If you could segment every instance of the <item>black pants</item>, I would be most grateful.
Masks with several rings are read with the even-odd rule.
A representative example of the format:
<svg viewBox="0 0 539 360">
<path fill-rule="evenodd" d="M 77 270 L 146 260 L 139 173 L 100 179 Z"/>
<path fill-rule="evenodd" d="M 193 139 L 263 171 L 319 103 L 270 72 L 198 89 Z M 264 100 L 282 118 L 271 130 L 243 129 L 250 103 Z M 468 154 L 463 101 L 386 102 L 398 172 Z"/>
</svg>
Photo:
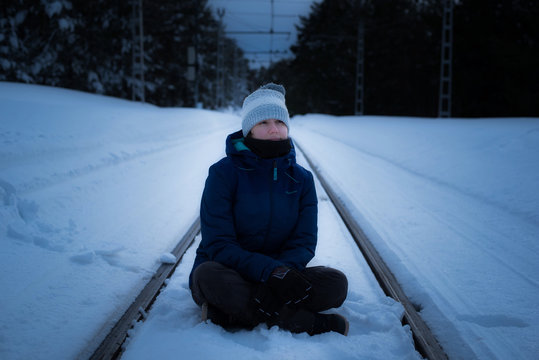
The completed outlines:
<svg viewBox="0 0 539 360">
<path fill-rule="evenodd" d="M 260 313 L 255 307 L 252 299 L 258 285 L 245 279 L 236 271 L 216 262 L 208 261 L 198 266 L 193 273 L 191 291 L 194 300 L 199 306 L 206 302 L 235 319 L 240 324 L 250 327 L 255 326 L 262 321 Z M 302 305 L 302 310 L 314 313 L 341 306 L 347 296 L 348 284 L 346 276 L 338 270 L 322 266 L 308 267 L 302 272 L 312 284 L 312 294 L 306 303 Z M 282 316 L 293 316 L 294 311 L 288 311 Z"/>
</svg>

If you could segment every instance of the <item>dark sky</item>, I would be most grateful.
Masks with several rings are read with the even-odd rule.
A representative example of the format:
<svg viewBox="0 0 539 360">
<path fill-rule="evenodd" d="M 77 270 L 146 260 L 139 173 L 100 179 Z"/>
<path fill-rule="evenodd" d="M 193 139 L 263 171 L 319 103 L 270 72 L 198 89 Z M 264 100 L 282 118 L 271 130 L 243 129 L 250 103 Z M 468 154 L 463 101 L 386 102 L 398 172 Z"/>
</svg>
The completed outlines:
<svg viewBox="0 0 539 360">
<path fill-rule="evenodd" d="M 285 57 L 290 57 L 289 47 L 296 41 L 296 30 L 294 25 L 299 23 L 299 15 L 309 15 L 312 0 L 209 0 L 209 4 L 217 15 L 217 9 L 226 9 L 223 19 L 228 36 L 237 39 L 239 47 L 243 49 L 251 62 L 251 67 L 267 66 L 272 58 L 275 62 Z M 264 34 L 235 34 L 236 31 L 241 32 L 264 32 Z M 272 6 L 273 8 L 273 27 L 274 35 L 269 35 L 272 27 Z M 272 50 L 279 53 L 268 54 Z M 280 34 L 276 32 L 286 32 L 286 34 Z"/>
</svg>

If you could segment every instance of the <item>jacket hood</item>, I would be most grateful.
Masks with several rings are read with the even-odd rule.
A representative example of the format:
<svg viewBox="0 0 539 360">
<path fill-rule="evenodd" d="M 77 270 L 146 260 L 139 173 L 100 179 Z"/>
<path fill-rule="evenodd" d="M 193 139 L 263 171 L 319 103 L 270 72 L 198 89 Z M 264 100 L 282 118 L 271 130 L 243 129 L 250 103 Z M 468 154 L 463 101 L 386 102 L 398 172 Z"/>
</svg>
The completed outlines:
<svg viewBox="0 0 539 360">
<path fill-rule="evenodd" d="M 226 140 L 226 155 L 238 166 L 246 168 L 253 168 L 256 166 L 263 166 L 266 164 L 273 166 L 275 165 L 279 168 L 287 168 L 296 163 L 296 155 L 293 141 L 290 138 L 291 145 L 291 149 L 289 153 L 280 157 L 268 159 L 264 159 L 258 156 L 250 150 L 248 148 L 243 142 L 244 137 L 243 136 L 242 129 L 231 134 L 229 134 Z"/>
</svg>

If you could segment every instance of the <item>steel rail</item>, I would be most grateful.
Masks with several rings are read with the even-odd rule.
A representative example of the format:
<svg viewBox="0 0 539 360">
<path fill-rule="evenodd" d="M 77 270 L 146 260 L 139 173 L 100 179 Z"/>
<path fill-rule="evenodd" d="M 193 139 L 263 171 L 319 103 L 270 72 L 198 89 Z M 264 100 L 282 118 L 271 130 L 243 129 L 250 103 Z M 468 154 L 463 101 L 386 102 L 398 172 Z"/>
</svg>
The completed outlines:
<svg viewBox="0 0 539 360">
<path fill-rule="evenodd" d="M 415 308 L 402 289 L 394 275 L 352 215 L 342 200 L 325 179 L 318 168 L 296 142 L 295 145 L 303 154 L 307 162 L 316 176 L 340 215 L 371 269 L 385 294 L 391 297 L 402 304 L 404 311 L 403 324 L 408 324 L 411 329 L 416 349 L 422 356 L 430 360 L 447 360 L 448 356 L 444 351 L 430 329 L 418 313 Z"/>
<path fill-rule="evenodd" d="M 189 228 L 185 234 L 172 251 L 172 253 L 176 258 L 175 264 L 162 264 L 155 273 L 134 301 L 125 312 L 118 322 L 114 326 L 90 358 L 92 360 L 106 360 L 118 358 L 122 351 L 122 346 L 128 334 L 128 330 L 132 328 L 133 324 L 137 321 L 146 317 L 146 313 L 154 302 L 165 282 L 173 273 L 180 261 L 186 251 L 193 242 L 196 236 L 200 231 L 200 218 L 197 218 Z"/>
</svg>

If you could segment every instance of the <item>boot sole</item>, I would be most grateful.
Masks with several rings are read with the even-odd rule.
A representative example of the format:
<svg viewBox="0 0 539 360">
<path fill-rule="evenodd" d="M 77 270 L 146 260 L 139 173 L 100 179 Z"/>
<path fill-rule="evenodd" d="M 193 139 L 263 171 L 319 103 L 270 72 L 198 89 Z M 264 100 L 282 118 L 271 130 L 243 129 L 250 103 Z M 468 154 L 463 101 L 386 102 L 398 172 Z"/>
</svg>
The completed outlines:
<svg viewBox="0 0 539 360">
<path fill-rule="evenodd" d="M 204 302 L 201 307 L 201 318 L 202 322 L 206 323 L 208 319 L 208 304 L 205 302 Z"/>
<path fill-rule="evenodd" d="M 340 315 L 337 316 L 339 316 L 344 320 L 345 324 L 345 329 L 343 335 L 346 336 L 348 335 L 349 329 L 349 322 L 344 316 Z"/>
</svg>

